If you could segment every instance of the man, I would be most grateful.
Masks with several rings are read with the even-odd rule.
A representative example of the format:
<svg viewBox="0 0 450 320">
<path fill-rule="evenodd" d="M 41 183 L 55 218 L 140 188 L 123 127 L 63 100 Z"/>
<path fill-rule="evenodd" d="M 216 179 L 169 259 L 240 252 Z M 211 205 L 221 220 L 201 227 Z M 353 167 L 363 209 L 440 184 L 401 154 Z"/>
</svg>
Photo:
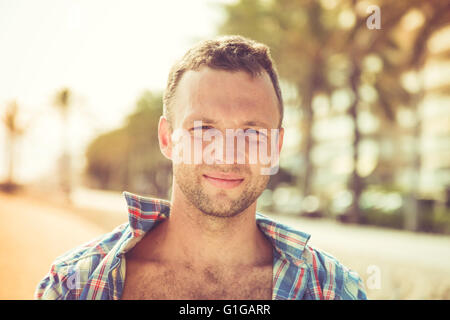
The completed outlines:
<svg viewBox="0 0 450 320">
<path fill-rule="evenodd" d="M 120 226 L 115 230 L 73 250 L 58 258 L 37 288 L 36 298 L 41 299 L 366 299 L 361 278 L 328 254 L 308 245 L 309 235 L 276 222 L 256 212 L 256 201 L 267 185 L 270 175 L 276 172 L 284 134 L 282 126 L 283 103 L 277 75 L 267 46 L 239 36 L 229 36 L 202 42 L 191 48 L 171 70 L 164 98 L 164 114 L 160 119 L 158 133 L 161 152 L 173 162 L 173 181 L 171 201 L 152 199 L 124 192 L 129 212 L 129 223 Z"/>
</svg>

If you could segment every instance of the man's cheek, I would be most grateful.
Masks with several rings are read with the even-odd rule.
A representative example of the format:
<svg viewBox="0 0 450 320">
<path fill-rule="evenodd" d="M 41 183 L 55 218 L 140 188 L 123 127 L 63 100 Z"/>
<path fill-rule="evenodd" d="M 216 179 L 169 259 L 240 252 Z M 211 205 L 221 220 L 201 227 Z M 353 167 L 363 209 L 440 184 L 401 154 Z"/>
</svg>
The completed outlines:
<svg viewBox="0 0 450 320">
<path fill-rule="evenodd" d="M 257 163 L 258 164 L 250 165 L 249 167 L 250 175 L 248 178 L 248 180 L 255 180 L 260 178 L 261 176 L 261 170 L 262 166 L 261 165 Z"/>
</svg>

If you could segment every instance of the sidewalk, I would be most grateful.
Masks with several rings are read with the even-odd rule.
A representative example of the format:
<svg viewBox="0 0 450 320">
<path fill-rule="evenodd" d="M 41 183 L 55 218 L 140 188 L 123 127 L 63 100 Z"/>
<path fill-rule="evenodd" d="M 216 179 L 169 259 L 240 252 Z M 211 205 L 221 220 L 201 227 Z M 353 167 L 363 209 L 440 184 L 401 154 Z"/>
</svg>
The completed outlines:
<svg viewBox="0 0 450 320">
<path fill-rule="evenodd" d="M 46 274 L 55 258 L 70 249 L 108 231 L 78 215 L 72 210 L 62 207 L 50 205 L 45 201 L 17 196 L 11 196 L 1 193 L 0 195 L 0 299 L 32 299 L 36 286 Z"/>
</svg>

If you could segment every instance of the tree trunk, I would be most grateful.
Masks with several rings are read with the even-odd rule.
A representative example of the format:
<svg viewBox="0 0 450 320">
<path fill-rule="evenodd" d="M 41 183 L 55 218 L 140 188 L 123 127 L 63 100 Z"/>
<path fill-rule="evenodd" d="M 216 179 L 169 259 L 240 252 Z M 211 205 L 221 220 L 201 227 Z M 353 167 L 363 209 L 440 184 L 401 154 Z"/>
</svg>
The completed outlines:
<svg viewBox="0 0 450 320">
<path fill-rule="evenodd" d="M 418 66 L 415 71 L 419 76 L 420 85 L 420 89 L 415 98 L 413 103 L 413 107 L 415 111 L 416 119 L 416 124 L 413 131 L 414 140 L 411 179 L 411 187 L 406 197 L 405 213 L 404 218 L 404 228 L 411 231 L 419 231 L 420 227 L 419 214 L 419 206 L 418 201 L 420 190 L 420 176 L 422 159 L 421 158 L 421 129 L 422 119 L 419 107 L 420 104 L 423 100 L 425 93 L 423 75 Z"/>
<path fill-rule="evenodd" d="M 364 188 L 362 179 L 358 172 L 357 167 L 359 159 L 359 144 L 361 139 L 361 135 L 357 123 L 359 98 L 358 89 L 360 81 L 360 75 L 361 71 L 358 65 L 354 64 L 352 73 L 350 78 L 351 88 L 354 95 L 354 99 L 352 104 L 348 112 L 352 119 L 354 124 L 353 135 L 353 168 L 350 180 L 349 186 L 352 191 L 353 195 L 353 199 L 352 204 L 350 208 L 349 215 L 349 222 L 356 223 L 361 223 L 361 213 L 359 205 L 360 199 L 362 193 Z"/>
<path fill-rule="evenodd" d="M 62 122 L 64 126 L 62 136 L 62 153 L 60 167 L 60 185 L 63 192 L 67 201 L 69 202 L 71 201 L 70 196 L 72 191 L 71 170 L 71 159 L 68 142 L 69 141 L 68 136 L 68 112 L 66 108 L 62 112 Z"/>
<path fill-rule="evenodd" d="M 310 92 L 305 98 L 303 102 L 303 123 L 304 131 L 303 129 L 304 138 L 303 136 L 304 142 L 303 152 L 304 154 L 304 166 L 303 179 L 301 182 L 303 196 L 307 196 L 311 194 L 312 184 L 312 179 L 314 172 L 314 168 L 312 164 L 311 157 L 311 152 L 313 145 L 312 127 L 313 121 L 313 115 L 312 104 L 313 92 Z"/>
<path fill-rule="evenodd" d="M 8 148 L 7 153 L 6 153 L 8 158 L 7 160 L 8 166 L 7 175 L 7 179 L 6 184 L 11 187 L 14 183 L 14 156 L 15 138 L 15 134 L 13 133 L 7 133 L 7 142 Z"/>
</svg>

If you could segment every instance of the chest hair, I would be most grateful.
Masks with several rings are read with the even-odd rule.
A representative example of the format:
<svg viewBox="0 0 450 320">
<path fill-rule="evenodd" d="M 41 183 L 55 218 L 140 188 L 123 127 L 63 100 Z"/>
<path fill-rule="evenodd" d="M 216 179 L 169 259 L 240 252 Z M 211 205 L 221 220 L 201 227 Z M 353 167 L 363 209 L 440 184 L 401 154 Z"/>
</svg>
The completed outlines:
<svg viewBox="0 0 450 320">
<path fill-rule="evenodd" d="M 127 260 L 125 283 L 122 299 L 168 299 L 172 300 L 181 299 L 244 299 L 264 300 L 271 299 L 272 293 L 272 265 L 231 268 L 209 266 L 199 269 L 194 269 L 190 264 L 167 264 Z"/>
</svg>

